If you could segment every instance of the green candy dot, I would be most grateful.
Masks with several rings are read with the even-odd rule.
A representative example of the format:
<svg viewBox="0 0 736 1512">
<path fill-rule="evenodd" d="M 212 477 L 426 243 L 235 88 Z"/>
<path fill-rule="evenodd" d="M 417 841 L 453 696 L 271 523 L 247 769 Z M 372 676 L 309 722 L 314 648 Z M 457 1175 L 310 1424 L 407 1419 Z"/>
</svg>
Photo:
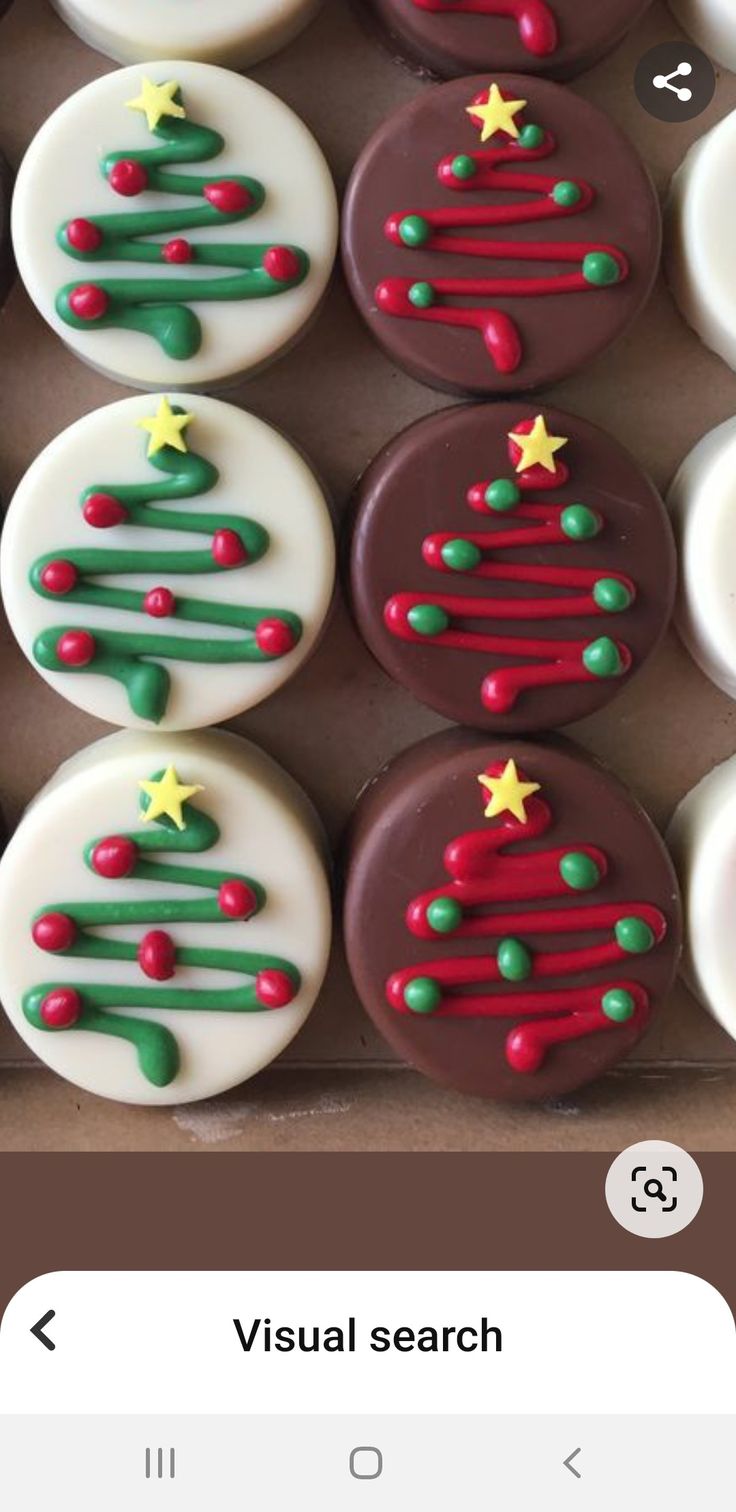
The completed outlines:
<svg viewBox="0 0 736 1512">
<path fill-rule="evenodd" d="M 552 190 L 552 197 L 556 204 L 561 207 L 571 207 L 577 204 L 582 197 L 582 192 L 578 185 L 571 181 L 559 181 Z"/>
<path fill-rule="evenodd" d="M 485 492 L 485 502 L 489 509 L 498 512 L 505 512 L 511 510 L 517 506 L 521 499 L 521 493 L 516 483 L 512 480 L 503 478 L 492 481 Z"/>
<path fill-rule="evenodd" d="M 632 601 L 632 594 L 625 584 L 616 579 L 608 578 L 601 578 L 594 584 L 593 597 L 597 606 L 608 613 L 618 613 L 628 608 Z"/>
<path fill-rule="evenodd" d="M 568 852 L 560 860 L 559 869 L 562 879 L 571 890 L 584 892 L 594 889 L 600 881 L 600 872 L 597 864 L 593 859 L 583 852 Z"/>
<path fill-rule="evenodd" d="M 631 1019 L 635 1011 L 635 1004 L 633 996 L 624 989 L 611 989 L 602 996 L 601 1005 L 602 1011 L 607 1018 L 616 1023 L 624 1023 Z"/>
<path fill-rule="evenodd" d="M 530 123 L 524 126 L 520 133 L 518 140 L 520 145 L 526 149 L 533 149 L 542 145 L 545 134 L 542 128 L 535 124 Z"/>
<path fill-rule="evenodd" d="M 443 609 L 436 605 L 420 604 L 409 610 L 408 621 L 412 629 L 421 636 L 432 637 L 436 636 L 447 630 L 449 623 L 449 618 Z"/>
<path fill-rule="evenodd" d="M 429 223 L 424 217 L 417 215 L 412 215 L 402 218 L 398 228 L 401 241 L 407 246 L 412 248 L 424 246 L 431 237 L 431 227 Z"/>
<path fill-rule="evenodd" d="M 623 671 L 623 663 L 618 649 L 614 641 L 609 637 L 604 636 L 592 642 L 584 649 L 582 658 L 584 665 L 589 673 L 595 677 L 603 679 L 615 678 L 621 675 Z"/>
<path fill-rule="evenodd" d="M 463 154 L 454 157 L 451 165 L 452 171 L 454 177 L 462 180 L 467 180 L 475 176 L 477 172 L 477 167 L 475 162 L 471 156 Z"/>
<path fill-rule="evenodd" d="M 500 974 L 503 979 L 512 982 L 522 982 L 528 979 L 532 972 L 532 960 L 529 950 L 518 940 L 510 937 L 502 940 L 499 944 L 497 955 L 497 963 Z"/>
<path fill-rule="evenodd" d="M 481 562 L 481 552 L 476 545 L 469 541 L 459 538 L 445 543 L 441 550 L 441 556 L 445 565 L 453 571 L 461 572 L 473 570 Z"/>
<path fill-rule="evenodd" d="M 615 938 L 620 948 L 628 954 L 644 954 L 651 950 L 655 944 L 655 937 L 651 928 L 642 920 L 633 916 L 620 919 L 615 927 Z"/>
<path fill-rule="evenodd" d="M 437 934 L 449 934 L 455 931 L 461 923 L 463 918 L 462 907 L 456 900 L 446 897 L 441 897 L 432 901 L 427 909 L 426 917 L 431 929 Z"/>
<path fill-rule="evenodd" d="M 619 265 L 610 254 L 603 252 L 590 252 L 584 259 L 582 266 L 583 276 L 588 283 L 600 287 L 610 286 L 617 283 L 621 277 Z"/>
<path fill-rule="evenodd" d="M 408 983 L 404 989 L 404 1001 L 407 1008 L 412 1012 L 418 1014 L 431 1014 L 437 1009 L 441 1001 L 441 991 L 439 985 L 432 979 L 428 977 L 416 977 Z"/>
<path fill-rule="evenodd" d="M 591 539 L 598 535 L 602 527 L 600 517 L 592 510 L 583 504 L 572 504 L 564 509 L 561 514 L 560 523 L 563 533 L 569 538 L 576 541 L 583 541 Z"/>
<path fill-rule="evenodd" d="M 432 307 L 436 301 L 436 295 L 433 286 L 428 282 L 421 281 L 412 285 L 408 292 L 408 297 L 411 304 L 416 308 L 424 309 Z"/>
</svg>

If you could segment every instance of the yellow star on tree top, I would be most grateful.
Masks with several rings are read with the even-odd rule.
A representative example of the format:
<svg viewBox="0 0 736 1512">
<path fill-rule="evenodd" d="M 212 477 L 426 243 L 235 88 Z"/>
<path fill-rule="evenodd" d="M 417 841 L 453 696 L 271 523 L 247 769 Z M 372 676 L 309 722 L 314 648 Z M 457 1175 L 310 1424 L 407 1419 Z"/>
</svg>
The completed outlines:
<svg viewBox="0 0 736 1512">
<path fill-rule="evenodd" d="M 179 85 L 175 80 L 160 84 L 155 84 L 147 77 L 143 75 L 140 95 L 126 103 L 126 107 L 143 113 L 146 117 L 148 129 L 153 132 L 164 116 L 186 118 L 186 112 L 183 106 L 173 98 L 179 90 Z"/>
<path fill-rule="evenodd" d="M 185 830 L 186 824 L 182 810 L 184 803 L 203 790 L 202 785 L 185 785 L 180 783 L 174 766 L 169 766 L 160 779 L 140 781 L 138 785 L 150 799 L 150 804 L 140 815 L 144 823 L 163 816 L 170 818 L 180 831 Z"/>
<path fill-rule="evenodd" d="M 517 474 L 539 465 L 552 474 L 557 470 L 553 455 L 568 443 L 568 438 L 549 435 L 544 415 L 537 415 L 530 433 L 510 432 L 508 438 L 520 448 L 521 456 L 516 468 Z"/>
<path fill-rule="evenodd" d="M 145 417 L 137 421 L 138 426 L 148 431 L 150 435 L 147 453 L 148 457 L 153 456 L 164 447 L 168 445 L 181 452 L 188 452 L 188 446 L 183 432 L 195 417 L 191 413 L 177 414 L 172 410 L 168 398 L 162 397 L 156 415 Z"/>
<path fill-rule="evenodd" d="M 489 89 L 487 101 L 466 107 L 467 113 L 479 119 L 482 123 L 481 142 L 485 142 L 498 132 L 502 131 L 515 140 L 519 137 L 519 130 L 514 117 L 527 105 L 527 100 L 505 100 L 497 84 L 494 82 Z"/>
<path fill-rule="evenodd" d="M 478 781 L 490 794 L 490 800 L 485 809 L 485 817 L 491 819 L 509 811 L 522 825 L 527 822 L 525 807 L 525 800 L 541 789 L 538 783 L 521 781 L 514 760 L 510 759 L 506 764 L 501 775 L 493 778 L 485 773 L 479 775 Z"/>
</svg>

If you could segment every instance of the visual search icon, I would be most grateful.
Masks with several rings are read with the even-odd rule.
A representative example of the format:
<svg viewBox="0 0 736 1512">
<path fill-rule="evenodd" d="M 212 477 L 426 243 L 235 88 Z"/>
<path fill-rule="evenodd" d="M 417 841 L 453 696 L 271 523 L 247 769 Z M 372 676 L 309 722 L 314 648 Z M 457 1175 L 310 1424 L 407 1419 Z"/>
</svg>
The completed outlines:
<svg viewBox="0 0 736 1512">
<path fill-rule="evenodd" d="M 692 64 L 684 59 L 671 73 L 666 75 L 659 73 L 655 75 L 652 81 L 655 89 L 661 90 L 665 89 L 672 90 L 683 103 L 691 100 L 693 95 L 692 89 L 685 86 L 679 86 L 674 81 L 682 77 L 689 77 L 692 73 Z"/>
<path fill-rule="evenodd" d="M 663 122 L 681 124 L 700 115 L 712 101 L 716 86 L 716 77 L 713 64 L 701 49 L 686 41 L 674 41 L 658 45 L 643 55 L 636 68 L 634 83 L 638 102 L 650 115 Z"/>
<path fill-rule="evenodd" d="M 617 1156 L 608 1172 L 605 1188 L 606 1202 L 613 1216 L 622 1227 L 641 1238 L 666 1238 L 678 1233 L 688 1226 L 698 1214 L 703 1200 L 704 1188 L 700 1168 L 688 1152 L 669 1142 L 650 1140 L 633 1145 Z"/>
</svg>

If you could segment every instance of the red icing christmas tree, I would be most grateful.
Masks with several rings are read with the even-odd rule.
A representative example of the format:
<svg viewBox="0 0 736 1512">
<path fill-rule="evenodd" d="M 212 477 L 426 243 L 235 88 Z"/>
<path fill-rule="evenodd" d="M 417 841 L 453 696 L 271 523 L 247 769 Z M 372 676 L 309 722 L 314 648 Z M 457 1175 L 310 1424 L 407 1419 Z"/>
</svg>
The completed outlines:
<svg viewBox="0 0 736 1512">
<path fill-rule="evenodd" d="M 439 573 L 510 585 L 510 596 L 396 593 L 385 605 L 384 620 L 392 635 L 406 641 L 502 658 L 512 664 L 493 667 L 478 692 L 484 706 L 497 714 L 508 713 L 527 689 L 624 676 L 633 662 L 628 646 L 610 637 L 557 639 L 489 633 L 471 625 L 490 620 L 528 625 L 535 622 L 588 619 L 626 612 L 637 594 L 632 579 L 591 567 L 539 562 L 540 550 L 558 546 L 562 556 L 598 537 L 606 528 L 602 516 L 582 503 L 527 502 L 527 496 L 562 488 L 571 477 L 567 464 L 556 456 L 568 439 L 549 435 L 543 415 L 533 420 L 521 420 L 509 435 L 509 454 L 516 476 L 473 484 L 466 499 L 472 509 L 495 519 L 492 530 L 432 533 L 421 544 L 424 562 Z M 528 584 L 543 591 L 526 597 L 513 596 L 515 586 Z M 513 561 L 513 552 L 535 548 L 535 560 Z M 510 524 L 498 529 L 499 516 Z"/>
<path fill-rule="evenodd" d="M 387 1001 L 397 1012 L 456 1018 L 505 1018 L 517 1020 L 506 1040 L 506 1061 L 518 1073 L 538 1072 L 552 1047 L 631 1023 L 643 1028 L 650 1010 L 647 989 L 615 968 L 629 957 L 648 953 L 664 940 L 668 927 L 662 911 L 646 902 L 586 903 L 579 899 L 597 888 L 607 875 L 608 859 L 600 849 L 587 843 L 575 849 L 560 847 L 507 854 L 524 842 L 537 842 L 552 825 L 552 810 L 539 794 L 539 784 L 527 780 L 512 760 L 490 766 L 478 779 L 482 787 L 485 818 L 500 820 L 493 827 L 461 834 L 449 843 L 442 858 L 450 880 L 442 887 L 414 898 L 407 911 L 406 925 L 414 936 L 437 944 L 444 939 L 497 940 L 496 951 L 446 957 L 394 972 L 386 985 Z M 561 950 L 534 949 L 524 939 L 529 936 L 563 936 Z M 590 944 L 565 948 L 564 936 L 592 936 Z M 583 985 L 564 985 L 582 975 L 594 979 Z M 558 984 L 541 990 L 537 984 L 551 980 Z M 536 908 L 541 901 L 556 906 Z"/>
<path fill-rule="evenodd" d="M 422 210 L 406 209 L 389 216 L 384 233 L 398 247 L 493 261 L 572 264 L 572 271 L 551 274 L 445 277 L 417 281 L 409 277 L 387 277 L 376 289 L 377 306 L 385 315 L 478 330 L 499 373 L 510 374 L 519 369 L 524 351 L 518 326 L 510 315 L 485 303 L 490 300 L 549 297 L 559 294 L 599 292 L 628 278 L 628 261 L 618 248 L 594 241 L 518 241 L 476 234 L 488 229 L 559 220 L 583 214 L 594 203 L 595 189 L 583 180 L 564 180 L 554 175 L 527 171 L 527 166 L 554 156 L 557 144 L 553 133 L 533 123 L 521 124 L 526 101 L 508 99 L 495 82 L 465 109 L 481 132 L 481 143 L 502 137 L 502 146 L 443 158 L 436 168 L 439 181 L 449 192 L 474 194 L 473 202 L 467 206 Z M 477 203 L 478 192 L 485 191 L 526 197 L 506 203 Z"/>
<path fill-rule="evenodd" d="M 421 9 L 435 12 L 477 15 L 512 19 L 516 22 L 522 44 L 531 55 L 544 58 L 555 52 L 558 45 L 558 33 L 556 21 L 552 11 L 546 0 L 413 0 L 414 5 Z"/>
</svg>

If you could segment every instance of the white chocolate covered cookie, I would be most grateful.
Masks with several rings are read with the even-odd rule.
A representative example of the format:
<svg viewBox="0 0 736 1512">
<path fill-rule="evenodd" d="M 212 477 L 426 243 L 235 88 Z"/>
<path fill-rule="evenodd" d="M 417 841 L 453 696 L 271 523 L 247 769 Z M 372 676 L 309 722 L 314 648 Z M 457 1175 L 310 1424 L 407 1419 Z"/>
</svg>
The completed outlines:
<svg viewBox="0 0 736 1512">
<path fill-rule="evenodd" d="M 278 98 L 250 80 L 211 65 L 177 61 L 113 71 L 92 82 L 63 103 L 43 125 L 29 147 L 18 175 L 12 213 L 13 242 L 20 275 L 40 313 L 77 355 L 109 375 L 140 388 L 214 388 L 261 369 L 297 340 L 313 317 L 325 293 L 337 247 L 336 193 L 323 155 L 307 128 Z"/>
<path fill-rule="evenodd" d="M 701 670 L 729 696 L 736 699 L 736 419 L 729 420 L 705 436 L 683 462 L 669 490 L 668 501 L 679 540 L 680 579 L 675 621 L 682 638 Z"/>
<path fill-rule="evenodd" d="M 237 69 L 250 66 L 288 44 L 316 14 L 323 0 L 121 0 L 51 0 L 54 7 L 71 28 L 90 46 L 122 63 L 173 56 L 221 64 Z"/>
<path fill-rule="evenodd" d="M 704 342 L 736 370 L 736 280 L 733 273 L 736 262 L 736 211 L 732 187 L 736 173 L 736 112 L 730 114 L 696 142 L 672 180 L 667 219 L 666 275 L 682 314 Z"/>
<path fill-rule="evenodd" d="M 331 936 L 331 908 L 321 834 L 316 816 L 300 788 L 255 746 L 225 733 L 165 735 L 125 731 L 94 744 L 65 763 L 29 807 L 0 862 L 0 999 L 16 1029 L 39 1058 L 73 1083 L 109 1098 L 133 1103 L 174 1104 L 215 1095 L 254 1075 L 284 1049 L 304 1022 L 315 1001 L 326 969 Z"/>
<path fill-rule="evenodd" d="M 204 396 L 141 395 L 126 399 L 88 414 L 55 439 L 32 464 L 10 504 L 0 547 L 0 582 L 10 625 L 29 660 L 54 689 L 99 718 L 120 725 L 183 729 L 222 722 L 263 700 L 288 680 L 314 648 L 329 607 L 334 583 L 334 536 L 322 490 L 304 460 L 276 430 L 237 407 Z"/>
<path fill-rule="evenodd" d="M 736 931 L 733 926 L 733 879 L 736 872 L 736 756 L 713 769 L 679 804 L 666 835 L 678 872 L 685 907 L 685 940 L 684 973 L 693 991 L 722 1027 L 736 1040 Z"/>
<path fill-rule="evenodd" d="M 701 48 L 715 61 L 732 70 L 736 70 L 736 9 L 732 0 L 669 0 L 671 10 L 677 21 Z"/>
</svg>

